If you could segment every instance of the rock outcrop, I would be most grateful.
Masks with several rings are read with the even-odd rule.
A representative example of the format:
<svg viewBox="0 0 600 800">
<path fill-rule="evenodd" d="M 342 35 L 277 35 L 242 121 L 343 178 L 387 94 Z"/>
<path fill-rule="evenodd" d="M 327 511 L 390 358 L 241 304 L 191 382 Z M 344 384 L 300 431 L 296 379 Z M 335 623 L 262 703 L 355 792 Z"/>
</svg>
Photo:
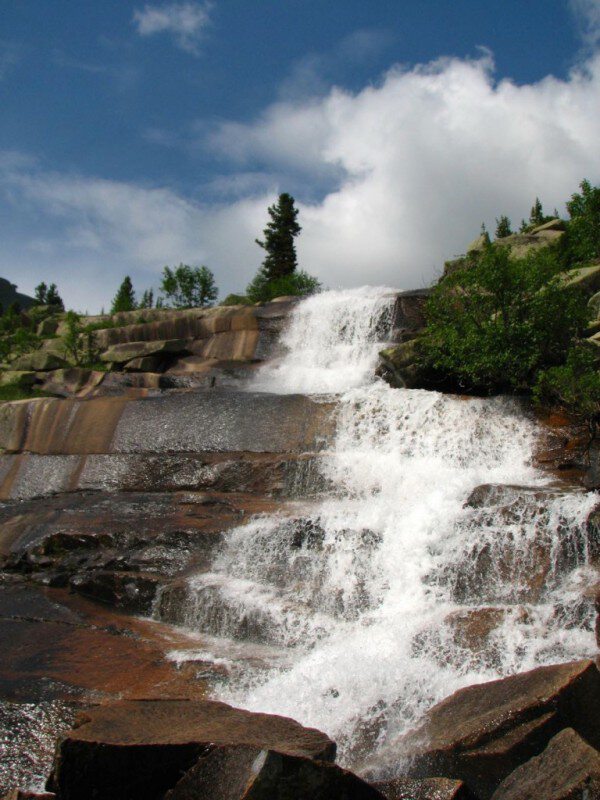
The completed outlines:
<svg viewBox="0 0 600 800">
<path fill-rule="evenodd" d="M 305 728 L 290 719 L 240 710 L 222 703 L 208 701 L 146 700 L 122 702 L 98 707 L 82 715 L 78 724 L 58 744 L 53 770 L 47 786 L 63 800 L 87 800 L 92 796 L 101 800 L 132 800 L 189 798 L 195 796 L 219 797 L 219 791 L 231 791 L 230 781 L 249 779 L 278 791 L 280 785 L 287 785 L 289 798 L 299 798 L 310 795 L 312 782 L 333 789 L 335 780 L 341 785 L 345 782 L 335 769 L 333 781 L 329 769 L 317 763 L 333 761 L 336 745 L 318 730 Z M 366 787 L 363 794 L 315 793 L 315 797 L 352 797 L 377 800 L 379 793 Z M 268 794 L 222 794 L 224 798 L 250 797 L 267 798 Z M 354 777 L 355 785 L 362 783 Z"/>
<path fill-rule="evenodd" d="M 600 745 L 600 673 L 592 660 L 540 668 L 508 678 L 466 688 L 457 692 L 433 708 L 421 728 L 398 741 L 398 753 L 410 754 L 409 774 L 415 777 L 439 775 L 461 780 L 482 800 L 487 800 L 506 777 L 524 762 L 540 753 L 554 735 L 564 728 L 572 728 L 596 748 Z"/>
<path fill-rule="evenodd" d="M 577 798 L 588 800 L 598 800 L 600 796 L 600 752 L 593 748 L 572 729 L 567 728 L 552 738 L 544 751 L 515 770 L 504 780 L 493 795 L 492 800 L 573 800 Z"/>
</svg>

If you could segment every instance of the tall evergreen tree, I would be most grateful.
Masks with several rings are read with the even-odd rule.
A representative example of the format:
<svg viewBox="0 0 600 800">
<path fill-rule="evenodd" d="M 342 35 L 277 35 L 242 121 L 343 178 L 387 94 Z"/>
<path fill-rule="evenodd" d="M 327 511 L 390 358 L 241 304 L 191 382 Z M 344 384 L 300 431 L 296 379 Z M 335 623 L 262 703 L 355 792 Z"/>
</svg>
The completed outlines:
<svg viewBox="0 0 600 800">
<path fill-rule="evenodd" d="M 501 215 L 500 219 L 496 219 L 497 227 L 496 226 L 495 238 L 497 239 L 504 238 L 512 234 L 511 223 L 510 219 L 505 215 Z"/>
<path fill-rule="evenodd" d="M 546 220 L 545 215 L 544 217 L 541 201 L 536 196 L 535 205 L 531 208 L 529 224 L 535 226 L 543 224 Z"/>
<path fill-rule="evenodd" d="M 130 311 L 136 309 L 135 294 L 130 276 L 126 276 L 120 286 L 113 300 L 111 308 L 111 314 L 112 314 L 124 311 Z"/>
<path fill-rule="evenodd" d="M 297 223 L 298 210 L 294 205 L 294 199 L 289 193 L 281 193 L 276 204 L 268 207 L 268 212 L 271 219 L 264 230 L 264 241 L 256 239 L 256 243 L 265 250 L 266 254 L 261 270 L 267 280 L 274 280 L 294 273 L 297 267 L 297 260 L 294 239 L 301 231 L 301 226 Z"/>
<path fill-rule="evenodd" d="M 154 293 L 152 288 L 151 288 L 144 291 L 141 299 L 139 305 L 139 309 L 148 309 L 153 307 L 154 303 Z"/>
<path fill-rule="evenodd" d="M 35 297 L 36 303 L 41 305 L 45 305 L 47 301 L 47 296 L 48 288 L 45 282 L 41 282 L 38 286 L 35 287 Z"/>
<path fill-rule="evenodd" d="M 64 311 L 64 305 L 63 301 L 58 292 L 57 287 L 55 283 L 51 283 L 49 287 L 45 296 L 45 301 L 48 306 L 52 306 L 55 310 Z"/>
</svg>

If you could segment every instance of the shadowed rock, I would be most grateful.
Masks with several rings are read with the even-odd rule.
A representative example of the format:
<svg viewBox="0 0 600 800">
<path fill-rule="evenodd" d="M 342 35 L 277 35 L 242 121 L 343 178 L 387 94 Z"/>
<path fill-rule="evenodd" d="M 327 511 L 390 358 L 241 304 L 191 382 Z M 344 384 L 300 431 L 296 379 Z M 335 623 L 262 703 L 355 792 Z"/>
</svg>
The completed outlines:
<svg viewBox="0 0 600 800">
<path fill-rule="evenodd" d="M 554 737 L 543 752 L 519 767 L 504 780 L 493 795 L 493 800 L 600 800 L 600 753 L 586 742 L 571 728 L 567 728 Z"/>
<path fill-rule="evenodd" d="M 336 745 L 325 735 L 314 729 L 305 728 L 289 718 L 247 712 L 218 702 L 168 700 L 124 702 L 99 707 L 82 716 L 80 724 L 59 742 L 49 788 L 58 793 L 63 800 L 87 800 L 92 796 L 100 800 L 157 800 L 178 782 L 182 774 L 216 746 L 226 747 L 248 745 L 259 750 L 266 749 L 301 759 L 333 760 Z"/>
<path fill-rule="evenodd" d="M 460 690 L 433 708 L 420 728 L 402 737 L 398 743 L 401 753 L 412 758 L 409 774 L 415 777 L 442 775 L 462 780 L 481 798 L 488 798 L 500 782 L 521 763 L 541 752 L 553 735 L 566 726 L 572 727 L 594 745 L 600 742 L 600 675 L 594 661 L 581 661 L 539 668 L 525 673 Z"/>
<path fill-rule="evenodd" d="M 272 800 L 279 797 L 289 800 L 384 800 L 383 795 L 351 773 L 335 765 L 255 747 L 237 746 L 233 747 L 216 747 L 198 761 L 165 796 L 165 800 L 194 800 L 205 797 L 214 800 Z"/>
</svg>

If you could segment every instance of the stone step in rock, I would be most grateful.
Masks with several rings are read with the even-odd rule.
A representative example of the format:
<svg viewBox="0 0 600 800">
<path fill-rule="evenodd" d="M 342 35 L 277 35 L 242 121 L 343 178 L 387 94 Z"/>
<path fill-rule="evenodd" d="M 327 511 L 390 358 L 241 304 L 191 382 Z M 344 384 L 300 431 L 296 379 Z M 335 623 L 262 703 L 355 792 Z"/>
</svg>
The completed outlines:
<svg viewBox="0 0 600 800">
<path fill-rule="evenodd" d="M 540 754 L 519 767 L 504 780 L 493 795 L 492 800 L 574 800 L 578 797 L 582 800 L 600 800 L 600 753 L 586 742 L 572 728 L 566 728 L 550 740 L 546 749 Z"/>
<path fill-rule="evenodd" d="M 593 746 L 600 744 L 600 674 L 594 661 L 588 660 L 540 668 L 503 679 L 469 687 L 457 692 L 431 709 L 420 728 L 401 737 L 396 743 L 397 755 L 410 759 L 409 776 L 424 777 L 439 775 L 461 780 L 482 800 L 489 798 L 502 780 L 523 763 L 541 752 L 555 734 L 565 727 L 572 727 Z"/>
<path fill-rule="evenodd" d="M 88 400 L 51 398 L 7 403 L 0 406 L 0 448 L 9 453 L 28 452 L 43 454 L 158 453 L 218 451 L 281 452 L 303 452 L 320 449 L 331 435 L 333 427 L 332 403 L 319 403 L 302 395 L 276 395 L 216 389 L 210 392 L 182 393 L 132 400 L 125 397 L 92 398 Z"/>
<path fill-rule="evenodd" d="M 181 780 L 181 776 L 217 747 L 228 749 L 243 745 L 260 751 L 271 750 L 293 759 L 314 759 L 327 762 L 334 760 L 335 744 L 324 734 L 314 729 L 305 728 L 290 718 L 247 712 L 218 702 L 181 700 L 150 701 L 126 701 L 98 707 L 83 715 L 78 725 L 59 742 L 48 789 L 55 792 L 64 800 L 149 800 L 159 800 Z M 194 795 L 180 793 L 179 797 L 190 797 Z M 379 796 L 373 789 L 373 799 Z"/>
<path fill-rule="evenodd" d="M 131 454 L 45 455 L 25 453 L 0 456 L 0 500 L 25 500 L 67 492 L 86 491 L 122 492 L 229 491 L 261 493 L 283 498 L 316 497 L 332 488 L 319 469 L 323 456 L 315 456 L 309 453 L 296 455 L 241 453 L 220 453 Z"/>
<path fill-rule="evenodd" d="M 241 494 L 179 493 L 166 494 L 120 493 L 111 495 L 79 493 L 72 495 L 61 495 L 47 500 L 42 508 L 35 500 L 2 504 L 0 511 L 0 566 L 11 572 L 33 575 L 37 580 L 53 586 L 69 586 L 73 590 L 108 604 L 136 613 L 150 614 L 153 600 L 159 588 L 187 571 L 208 569 L 215 547 L 220 544 L 224 532 L 242 523 L 246 515 L 274 511 L 275 505 L 272 499 Z"/>
</svg>

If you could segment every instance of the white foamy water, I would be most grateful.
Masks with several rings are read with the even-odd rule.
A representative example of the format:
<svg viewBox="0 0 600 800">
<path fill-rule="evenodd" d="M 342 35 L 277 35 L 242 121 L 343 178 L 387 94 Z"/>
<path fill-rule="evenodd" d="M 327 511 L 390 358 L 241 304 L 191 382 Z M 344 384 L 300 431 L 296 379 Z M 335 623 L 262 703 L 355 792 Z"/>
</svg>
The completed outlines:
<svg viewBox="0 0 600 800">
<path fill-rule="evenodd" d="M 311 394 L 340 393 L 370 381 L 377 362 L 378 344 L 389 332 L 392 306 L 390 299 L 392 290 L 369 286 L 361 288 L 327 292 L 315 295 L 301 302 L 294 311 L 292 323 L 282 335 L 281 342 L 287 353 L 284 357 L 268 363 L 261 369 L 250 386 L 251 390 L 289 394 L 294 393 Z"/>
<path fill-rule="evenodd" d="M 594 652 L 591 603 L 582 599 L 582 588 L 591 580 L 586 517 L 597 501 L 596 495 L 552 490 L 530 462 L 537 429 L 516 401 L 504 399 L 465 399 L 417 390 L 394 390 L 373 378 L 374 355 L 391 322 L 391 301 L 384 290 L 326 293 L 298 306 L 287 335 L 290 354 L 258 380 L 285 393 L 307 387 L 316 392 L 340 390 L 336 436 L 321 468 L 337 490 L 335 495 L 298 508 L 294 515 L 259 517 L 230 532 L 209 573 L 190 579 L 189 624 L 208 634 L 281 648 L 289 656 L 266 670 L 247 669 L 218 691 L 218 697 L 250 709 L 288 715 L 325 731 L 339 742 L 342 762 L 359 770 L 382 767 L 395 737 L 414 725 L 431 705 L 462 686 L 543 664 L 583 657 Z M 500 488 L 480 489 L 466 505 L 475 487 L 499 483 Z"/>
</svg>

